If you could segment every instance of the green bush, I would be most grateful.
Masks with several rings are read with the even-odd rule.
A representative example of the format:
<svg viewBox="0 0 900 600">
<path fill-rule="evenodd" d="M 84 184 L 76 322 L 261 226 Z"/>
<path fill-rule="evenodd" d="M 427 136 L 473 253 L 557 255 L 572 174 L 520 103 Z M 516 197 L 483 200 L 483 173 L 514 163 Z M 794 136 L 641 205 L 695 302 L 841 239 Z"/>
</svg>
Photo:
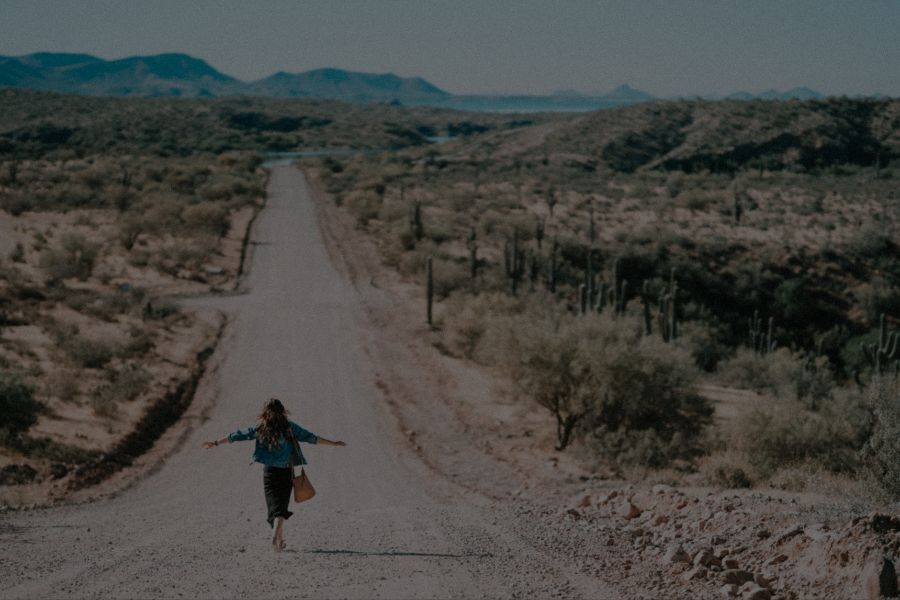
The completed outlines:
<svg viewBox="0 0 900 600">
<path fill-rule="evenodd" d="M 112 343 L 75 336 L 66 342 L 64 348 L 71 359 L 78 365 L 85 368 L 98 369 L 103 367 L 112 359 L 116 352 L 115 346 Z"/>
<path fill-rule="evenodd" d="M 181 217 L 186 227 L 192 232 L 205 232 L 220 237 L 226 235 L 230 228 L 230 215 L 228 209 L 221 204 L 213 202 L 202 202 L 185 208 L 182 212 Z"/>
<path fill-rule="evenodd" d="M 872 430 L 861 454 L 864 463 L 871 474 L 892 498 L 900 500 L 900 385 L 896 378 L 884 376 L 875 379 L 867 391 L 872 417 Z"/>
<path fill-rule="evenodd" d="M 708 403 L 693 392 L 696 371 L 689 350 L 676 345 L 664 343 L 654 336 L 644 336 L 639 320 L 613 318 L 607 315 L 582 317 L 565 312 L 552 297 L 534 296 L 496 310 L 489 309 L 490 302 L 500 296 L 486 296 L 468 304 L 448 325 L 452 346 L 487 363 L 500 366 L 507 371 L 525 396 L 531 397 L 555 417 L 557 428 L 557 448 L 562 449 L 569 443 L 573 434 L 583 434 L 600 455 L 650 466 L 662 466 L 672 459 L 696 452 L 698 436 L 712 413 Z"/>
<path fill-rule="evenodd" d="M 33 398 L 33 389 L 18 376 L 8 372 L 0 371 L 0 429 L 13 434 L 26 431 L 37 422 L 37 417 L 43 406 Z"/>
<path fill-rule="evenodd" d="M 779 400 L 749 411 L 739 425 L 742 449 L 751 464 L 765 475 L 770 475 L 781 468 L 797 465 L 810 464 L 824 468 L 830 471 L 852 474 L 859 469 L 858 453 L 863 441 L 862 435 L 865 429 L 866 417 L 859 404 L 850 402 L 830 403 L 816 411 L 810 411 L 794 400 Z"/>
<path fill-rule="evenodd" d="M 58 247 L 46 251 L 41 255 L 40 264 L 51 280 L 57 280 L 75 277 L 81 280 L 86 280 L 92 274 L 100 248 L 98 244 L 89 241 L 80 234 L 68 233 L 63 235 Z"/>
</svg>

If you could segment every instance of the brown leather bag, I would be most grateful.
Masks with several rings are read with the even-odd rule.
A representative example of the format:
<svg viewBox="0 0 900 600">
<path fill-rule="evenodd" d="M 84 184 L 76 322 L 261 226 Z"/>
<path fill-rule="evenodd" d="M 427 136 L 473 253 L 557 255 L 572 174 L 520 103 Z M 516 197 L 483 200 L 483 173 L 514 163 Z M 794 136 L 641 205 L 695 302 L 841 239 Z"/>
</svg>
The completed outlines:
<svg viewBox="0 0 900 600">
<path fill-rule="evenodd" d="M 294 474 L 293 455 L 292 450 L 290 461 L 292 473 L 292 482 L 294 494 L 294 500 L 298 503 L 306 501 L 312 498 L 316 492 L 308 477 L 305 472 L 301 464 L 301 472 L 299 476 Z M 296 449 L 298 455 L 300 455 L 299 445 L 294 436 L 292 431 L 289 425 L 289 430 L 294 449 Z"/>
</svg>

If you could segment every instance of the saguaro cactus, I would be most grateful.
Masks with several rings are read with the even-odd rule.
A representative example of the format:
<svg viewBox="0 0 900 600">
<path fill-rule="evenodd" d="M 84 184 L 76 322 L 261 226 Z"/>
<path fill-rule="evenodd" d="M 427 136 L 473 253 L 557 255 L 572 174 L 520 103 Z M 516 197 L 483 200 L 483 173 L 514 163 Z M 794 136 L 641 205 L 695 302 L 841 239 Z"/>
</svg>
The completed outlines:
<svg viewBox="0 0 900 600">
<path fill-rule="evenodd" d="M 757 309 L 749 320 L 749 337 L 750 347 L 759 355 L 764 355 L 776 350 L 777 342 L 773 340 L 773 327 L 774 319 L 769 317 L 765 334 L 762 329 L 762 321 L 759 315 L 759 311 Z"/>
<path fill-rule="evenodd" d="M 513 295 L 517 295 L 518 284 L 524 272 L 525 258 L 519 249 L 518 236 L 518 230 L 514 228 L 512 244 L 507 242 L 504 247 L 504 263 L 506 275 L 510 280 L 510 284 Z"/>
<path fill-rule="evenodd" d="M 608 302 L 608 292 L 607 283 L 600 281 L 597 286 L 597 292 L 593 309 L 598 313 L 602 313 Z"/>
<path fill-rule="evenodd" d="M 535 228 L 535 237 L 537 244 L 538 250 L 542 249 L 542 242 L 544 237 L 545 231 L 545 225 L 543 217 L 538 217 L 536 221 Z"/>
<path fill-rule="evenodd" d="M 421 213 L 421 203 L 417 201 L 413 203 L 410 209 L 409 222 L 410 226 L 410 230 L 415 239 L 419 242 L 424 236 L 424 230 Z"/>
<path fill-rule="evenodd" d="M 431 325 L 432 323 L 433 293 L 434 293 L 433 278 L 433 262 L 432 257 L 428 256 L 426 263 L 426 292 L 427 324 Z"/>
<path fill-rule="evenodd" d="M 642 284 L 640 297 L 641 297 L 643 311 L 644 325 L 644 333 L 648 336 L 652 334 L 652 321 L 649 294 L 649 282 L 645 280 Z"/>
<path fill-rule="evenodd" d="M 553 240 L 553 245 L 550 249 L 550 272 L 547 278 L 547 287 L 550 288 L 550 293 L 556 294 L 556 256 L 559 245 L 556 240 Z"/>
<path fill-rule="evenodd" d="M 885 315 L 881 313 L 879 321 L 879 336 L 876 342 L 861 345 L 864 354 L 873 367 L 876 374 L 881 374 L 886 371 L 890 362 L 897 360 L 900 353 L 900 335 L 896 332 L 888 332 L 885 319 Z"/>
<path fill-rule="evenodd" d="M 660 295 L 658 308 L 657 319 L 661 337 L 665 343 L 676 340 L 679 334 L 678 313 L 678 285 L 675 276 L 675 269 L 670 270 L 670 278 L 668 288 Z"/>
</svg>

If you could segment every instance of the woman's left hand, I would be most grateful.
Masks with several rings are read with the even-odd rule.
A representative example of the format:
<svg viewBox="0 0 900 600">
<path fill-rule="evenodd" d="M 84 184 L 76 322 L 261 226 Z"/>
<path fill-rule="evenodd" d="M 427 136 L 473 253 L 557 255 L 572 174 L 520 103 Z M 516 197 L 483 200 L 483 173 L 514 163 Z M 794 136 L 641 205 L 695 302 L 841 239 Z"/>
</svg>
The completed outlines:
<svg viewBox="0 0 900 600">
<path fill-rule="evenodd" d="M 207 442 L 203 442 L 203 446 L 206 450 L 207 449 L 214 447 L 218 445 L 216 442 L 212 442 L 208 441 Z"/>
</svg>

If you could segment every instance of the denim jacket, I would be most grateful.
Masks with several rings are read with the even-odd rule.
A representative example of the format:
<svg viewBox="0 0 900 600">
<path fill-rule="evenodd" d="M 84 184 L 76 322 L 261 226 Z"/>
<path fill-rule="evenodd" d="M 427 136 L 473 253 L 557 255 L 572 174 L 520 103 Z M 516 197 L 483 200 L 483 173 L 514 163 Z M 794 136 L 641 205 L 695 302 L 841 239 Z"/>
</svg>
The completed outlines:
<svg viewBox="0 0 900 600">
<path fill-rule="evenodd" d="M 281 437 L 278 444 L 274 448 L 270 448 L 256 437 L 256 426 L 234 431 L 227 436 L 230 442 L 250 440 L 256 440 L 255 448 L 252 457 L 253 461 L 266 465 L 280 467 L 290 467 L 293 453 L 293 465 L 306 465 L 307 461 L 299 449 L 299 444 L 292 449 L 293 444 L 289 438 Z M 291 421 L 290 426 L 297 442 L 318 443 L 318 436 L 308 431 Z"/>
</svg>

